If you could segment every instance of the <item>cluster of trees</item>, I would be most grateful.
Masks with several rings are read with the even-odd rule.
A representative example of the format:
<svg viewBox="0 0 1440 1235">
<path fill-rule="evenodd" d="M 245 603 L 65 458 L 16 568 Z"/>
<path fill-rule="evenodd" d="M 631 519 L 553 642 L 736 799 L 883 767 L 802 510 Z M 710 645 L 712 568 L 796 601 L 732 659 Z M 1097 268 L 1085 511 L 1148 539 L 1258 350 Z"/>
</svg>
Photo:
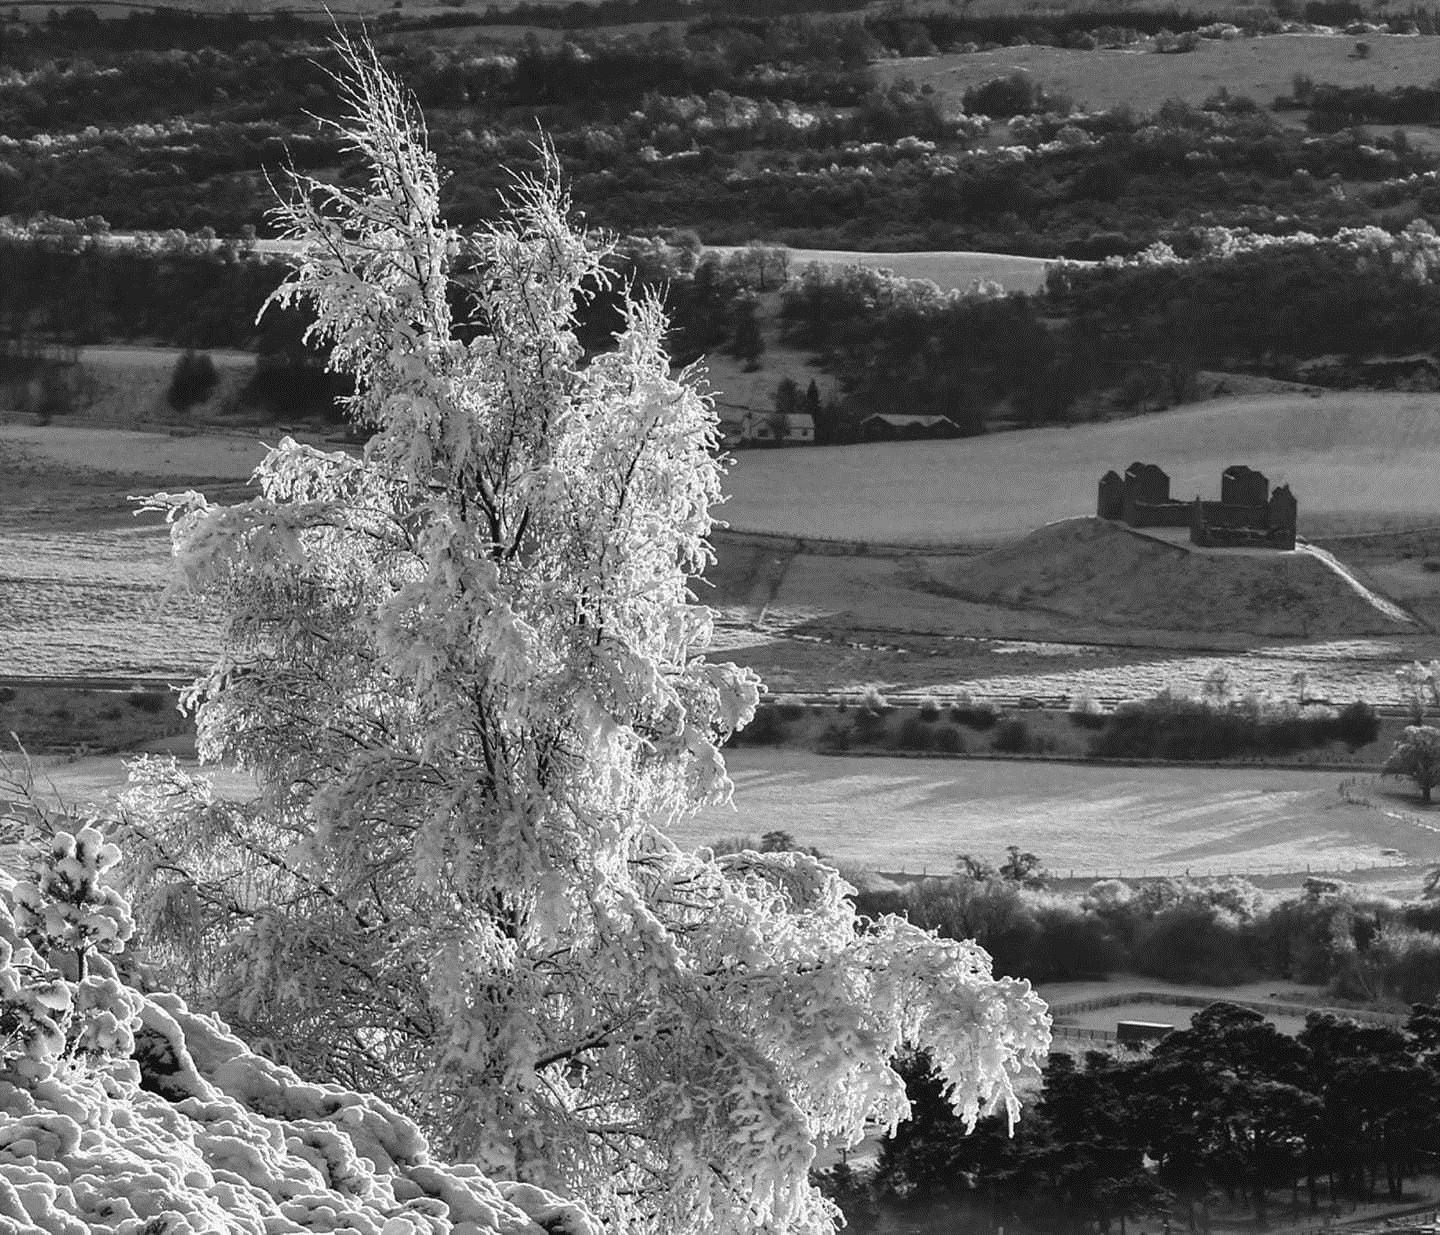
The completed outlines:
<svg viewBox="0 0 1440 1235">
<path fill-rule="evenodd" d="M 1327 707 L 1267 707 L 1257 699 L 1217 702 L 1164 693 L 1150 699 L 1126 704 L 1105 716 L 1074 713 L 1071 719 L 1096 730 L 1088 750 L 1097 757 L 1207 760 L 1290 752 L 1342 741 L 1353 751 L 1375 741 L 1381 729 L 1378 715 L 1370 705 L 1359 700 L 1339 710 Z"/>
<path fill-rule="evenodd" d="M 491 46 L 391 35 L 384 54 L 428 109 L 435 148 L 457 168 L 445 189 L 446 213 L 464 226 L 495 216 L 505 166 L 535 168 L 532 137 L 538 119 L 563 155 L 590 220 L 621 232 L 692 225 L 711 243 L 742 243 L 756 236 L 823 247 L 976 248 L 1089 258 L 1140 248 L 1159 237 L 1205 223 L 1271 222 L 1279 214 L 1303 226 L 1355 222 L 1366 213 L 1363 192 L 1342 203 L 1316 185 L 1332 175 L 1370 184 L 1420 166 L 1420 155 L 1398 151 L 1388 163 L 1356 156 L 1343 137 L 1318 144 L 1226 99 L 1201 116 L 1172 108 L 1158 118 L 1163 141 L 1145 116 L 1090 122 L 1096 143 L 1022 162 L 970 159 L 977 132 L 941 107 L 938 96 L 903 82 L 881 87 L 869 65 L 891 50 L 1005 40 L 1005 30 L 969 30 L 964 15 L 939 13 L 922 18 L 706 18 L 640 38 L 582 31 L 549 48 L 534 39 L 500 55 Z M 334 141 L 308 117 L 324 99 L 332 59 L 304 27 L 268 23 L 253 30 L 228 19 L 201 23 L 104 22 L 128 34 L 60 48 L 45 37 L 14 38 L 0 47 L 0 66 L 17 70 L 0 81 L 0 214 L 100 213 L 118 227 L 237 230 L 262 223 L 269 192 L 263 173 L 291 159 L 302 170 L 344 164 Z M 1058 106 L 1043 93 L 1002 82 L 978 88 L 970 104 L 1000 115 Z M 936 144 L 930 151 L 858 150 L 908 137 Z M 1094 25 L 1107 13 L 1077 15 Z M 195 46 L 202 27 L 214 41 Z M 1302 170 L 1315 184 L 1292 182 Z"/>
<path fill-rule="evenodd" d="M 1398 1198 L 1406 1181 L 1431 1168 L 1440 1144 L 1433 1115 L 1440 1088 L 1440 1006 L 1417 1004 L 1403 1027 L 1376 1027 L 1316 1012 L 1294 1038 L 1281 1033 L 1256 1011 L 1218 1002 L 1194 1015 L 1189 1026 L 1169 1033 L 1145 1057 L 1122 1060 L 1093 1051 L 1080 1062 L 1066 1054 L 1051 1054 L 1037 1111 L 1011 1136 L 990 1120 L 968 1136 L 943 1110 L 938 1091 L 918 1066 L 909 1083 L 915 1117 L 882 1145 L 878 1172 L 867 1188 L 845 1173 L 838 1190 L 856 1227 L 864 1231 L 878 1204 L 911 1212 L 942 1209 L 990 1226 L 1105 1232 L 1126 1218 L 1183 1221 L 1191 1231 L 1208 1229 L 1211 1205 L 1249 1205 L 1259 1223 L 1286 1201 L 1293 1215 L 1337 1212 L 1341 1199 Z"/>
<path fill-rule="evenodd" d="M 1431 1001 L 1440 993 L 1440 909 L 1431 901 L 1402 902 L 1366 896 L 1342 883 L 1313 879 L 1300 897 L 1269 898 L 1245 880 L 1156 879 L 1130 884 L 1118 879 L 1098 882 L 1083 897 L 1047 891 L 1035 865 L 994 869 L 963 857 L 958 871 L 948 878 L 926 880 L 902 891 L 865 891 L 856 900 L 861 913 L 903 912 L 912 922 L 955 938 L 974 938 L 991 953 L 997 971 L 1038 981 L 1070 980 L 1124 971 L 1171 981 L 1223 985 L 1264 978 L 1327 986 L 1337 998 Z"/>
</svg>

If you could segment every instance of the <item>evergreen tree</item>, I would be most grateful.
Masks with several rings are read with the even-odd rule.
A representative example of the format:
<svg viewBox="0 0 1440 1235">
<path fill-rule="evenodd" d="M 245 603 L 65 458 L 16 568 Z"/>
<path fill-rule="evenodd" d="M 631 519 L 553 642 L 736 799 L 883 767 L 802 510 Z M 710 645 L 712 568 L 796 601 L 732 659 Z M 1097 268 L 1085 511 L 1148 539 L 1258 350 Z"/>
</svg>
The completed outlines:
<svg viewBox="0 0 1440 1235">
<path fill-rule="evenodd" d="M 786 416 L 793 414 L 801 410 L 802 398 L 797 384 L 792 378 L 786 377 L 781 379 L 776 388 L 773 403 L 773 410 L 777 415 Z"/>
<path fill-rule="evenodd" d="M 740 301 L 736 309 L 734 329 L 729 351 L 738 359 L 743 361 L 747 371 L 759 368 L 759 358 L 766 347 L 756 319 L 753 301 Z"/>
</svg>

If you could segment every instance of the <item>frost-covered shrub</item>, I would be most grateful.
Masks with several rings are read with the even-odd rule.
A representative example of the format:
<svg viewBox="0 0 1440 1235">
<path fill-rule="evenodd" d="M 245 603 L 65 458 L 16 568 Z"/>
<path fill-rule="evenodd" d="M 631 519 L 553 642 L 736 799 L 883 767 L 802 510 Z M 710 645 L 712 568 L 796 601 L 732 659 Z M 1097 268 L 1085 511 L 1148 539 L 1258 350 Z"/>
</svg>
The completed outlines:
<svg viewBox="0 0 1440 1235">
<path fill-rule="evenodd" d="M 119 857 L 95 827 L 85 826 L 76 834 L 58 830 L 36 860 L 29 879 L 0 884 L 0 1076 L 8 1073 L 24 1081 L 43 1081 L 68 1061 L 103 1058 L 127 1059 L 131 1048 L 130 1023 L 137 1007 L 132 993 L 119 985 L 111 958 L 122 952 L 135 927 L 126 902 L 103 878 Z"/>
<path fill-rule="evenodd" d="M 415 1125 L 373 1097 L 300 1080 L 294 1073 L 255 1054 L 216 1020 L 194 1014 L 172 993 L 143 995 L 120 979 L 110 961 L 131 934 L 130 906 L 103 878 L 119 856 L 93 826 L 60 833 L 40 855 L 30 879 L 19 883 L 0 868 L 0 1234 L 9 1235 L 123 1235 L 348 1231 L 364 1235 L 598 1235 L 599 1225 L 581 1208 L 533 1185 L 493 1182 L 474 1167 L 437 1163 Z M 61 973 L 79 955 L 86 974 Z"/>
<path fill-rule="evenodd" d="M 1069 723 L 1079 728 L 1095 730 L 1103 728 L 1106 722 L 1106 716 L 1097 700 L 1088 690 L 1081 690 L 1072 698 L 1068 710 Z"/>
<path fill-rule="evenodd" d="M 870 684 L 863 688 L 860 694 L 858 703 L 862 710 L 878 714 L 890 711 L 890 704 L 880 689 L 878 685 Z"/>
</svg>

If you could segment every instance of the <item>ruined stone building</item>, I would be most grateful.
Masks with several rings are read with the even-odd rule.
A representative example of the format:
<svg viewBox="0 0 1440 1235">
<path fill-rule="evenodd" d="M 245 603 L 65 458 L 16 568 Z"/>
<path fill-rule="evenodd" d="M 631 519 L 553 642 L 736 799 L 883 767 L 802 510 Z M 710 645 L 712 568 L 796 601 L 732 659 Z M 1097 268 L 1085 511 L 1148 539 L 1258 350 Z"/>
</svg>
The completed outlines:
<svg viewBox="0 0 1440 1235">
<path fill-rule="evenodd" d="M 1127 468 L 1123 478 L 1111 470 L 1100 479 L 1097 508 L 1098 517 L 1121 521 L 1132 527 L 1189 527 L 1191 542 L 1204 547 L 1264 547 L 1293 550 L 1295 543 L 1298 504 L 1287 485 L 1277 486 L 1272 493 L 1267 476 L 1245 465 L 1233 465 L 1222 472 L 1220 501 L 1204 501 L 1198 496 L 1188 502 L 1171 498 L 1169 476 L 1156 464 L 1134 462 Z"/>
</svg>

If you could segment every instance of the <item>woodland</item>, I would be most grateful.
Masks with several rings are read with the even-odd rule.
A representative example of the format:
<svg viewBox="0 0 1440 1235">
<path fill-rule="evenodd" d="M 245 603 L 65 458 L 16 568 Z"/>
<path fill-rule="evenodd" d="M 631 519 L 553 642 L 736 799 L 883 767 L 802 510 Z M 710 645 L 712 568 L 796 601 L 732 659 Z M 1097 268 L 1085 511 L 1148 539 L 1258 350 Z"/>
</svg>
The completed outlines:
<svg viewBox="0 0 1440 1235">
<path fill-rule="evenodd" d="M 664 292 L 678 360 L 726 350 L 758 364 L 767 341 L 805 350 L 839 391 L 829 440 L 853 440 L 863 417 L 894 404 L 948 416 L 967 433 L 1166 405 L 1193 397 L 1201 372 L 1239 372 L 1330 387 L 1403 388 L 1438 380 L 1428 356 L 1439 312 L 1434 285 L 1401 259 L 1375 263 L 1353 233 L 1376 228 L 1393 238 L 1429 227 L 1440 203 L 1431 156 L 1391 125 L 1428 120 L 1435 108 L 1433 87 L 1335 87 L 1299 75 L 1283 97 L 1252 100 L 1218 91 L 1200 107 L 1171 102 L 1152 114 L 1081 110 L 1029 77 L 1002 77 L 970 90 L 958 112 L 929 87 L 876 75 L 885 57 L 1025 40 L 1074 47 L 1122 45 L 1158 31 L 1211 38 L 1223 13 L 1076 12 L 1011 20 L 959 14 L 748 17 L 705 12 L 634 35 L 606 24 L 632 11 L 599 5 L 572 29 L 556 9 L 524 39 L 491 37 L 488 14 L 461 12 L 420 20 L 389 12 L 375 23 L 379 53 L 425 107 L 429 140 L 448 169 L 441 204 L 461 228 L 492 218 L 509 173 L 534 171 L 537 130 L 553 142 L 586 223 L 622 238 L 610 262 L 617 274 Z M 192 348 L 250 347 L 268 358 L 270 390 L 299 390 L 284 416 L 324 407 L 333 393 L 299 343 L 299 318 L 254 313 L 284 275 L 261 244 L 271 234 L 269 177 L 283 167 L 360 174 L 313 115 L 328 99 L 333 58 L 316 29 L 290 18 L 136 16 L 102 21 L 73 8 L 40 25 L 0 22 L 0 214 L 18 222 L 0 237 L 0 331 L 12 377 L 49 346 L 126 340 Z M 977 249 L 1107 263 L 1066 267 L 1035 297 L 948 293 L 863 271 L 808 275 L 785 289 L 778 325 L 755 331 L 756 300 L 776 291 L 761 265 L 733 262 L 703 246 L 748 243 L 870 249 Z M 613 326 L 614 304 L 603 298 L 582 312 L 581 337 L 597 348 Z M 1243 32 L 1263 35 L 1299 13 L 1245 9 Z M 1303 16 L 1345 22 L 1359 13 L 1314 4 Z M 1416 12 L 1399 25 L 1422 30 L 1428 17 Z"/>
</svg>

